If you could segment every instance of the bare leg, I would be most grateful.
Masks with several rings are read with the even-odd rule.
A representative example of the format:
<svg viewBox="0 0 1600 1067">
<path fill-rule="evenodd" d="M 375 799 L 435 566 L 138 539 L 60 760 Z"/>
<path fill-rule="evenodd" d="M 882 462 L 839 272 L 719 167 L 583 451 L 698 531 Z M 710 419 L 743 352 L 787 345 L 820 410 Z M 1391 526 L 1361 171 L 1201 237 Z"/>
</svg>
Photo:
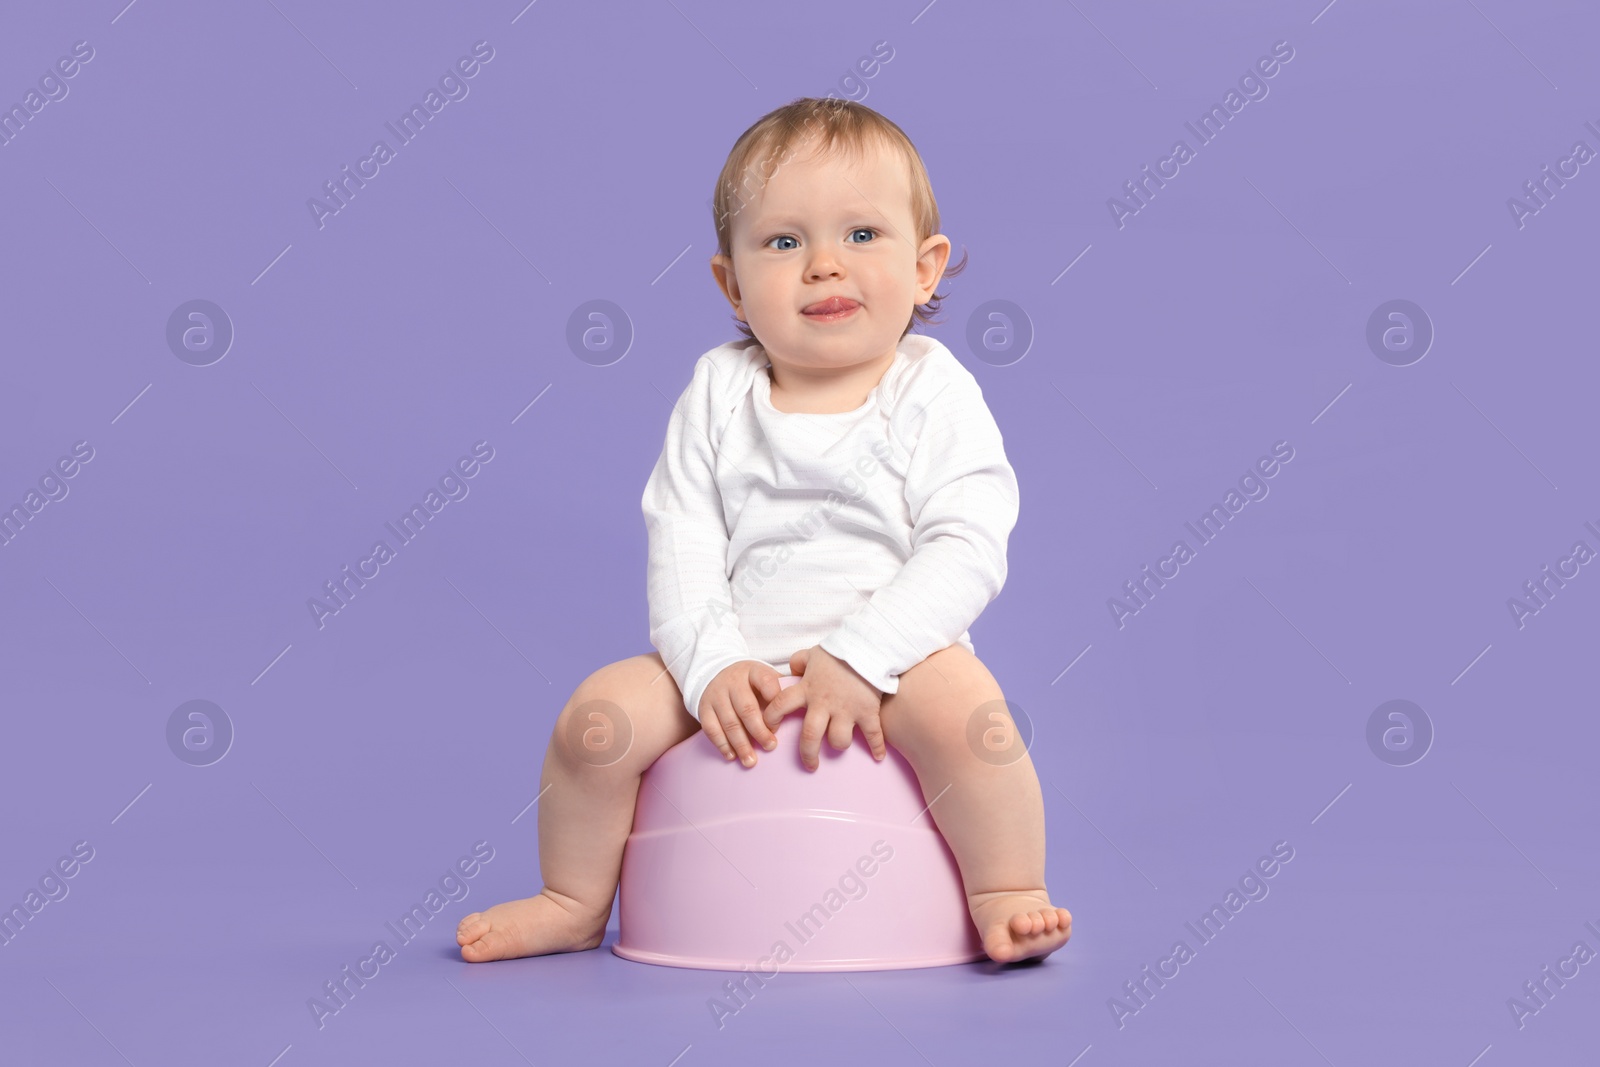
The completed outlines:
<svg viewBox="0 0 1600 1067">
<path fill-rule="evenodd" d="M 1045 834 L 1042 792 L 1030 757 L 1017 741 L 1006 747 L 1006 731 L 1016 734 L 1000 688 L 981 661 L 958 644 L 935 653 L 899 677 L 899 692 L 884 697 L 880 716 L 885 738 L 914 767 L 931 814 L 957 861 L 968 898 L 969 911 L 991 959 L 1002 962 L 1049 955 L 1070 938 L 1071 915 L 1066 909 L 1052 906 L 1045 884 Z M 975 713 L 997 747 L 992 749 L 970 743 L 969 725 Z"/>
<path fill-rule="evenodd" d="M 699 731 L 701 725 L 687 713 L 676 684 L 656 653 L 619 661 L 596 672 L 579 685 L 559 717 L 543 762 L 538 809 L 540 867 L 544 885 L 537 896 L 500 904 L 463 918 L 456 934 L 464 960 L 475 962 L 595 948 L 601 945 L 618 883 L 624 846 L 631 831 L 641 775 L 665 751 Z"/>
</svg>

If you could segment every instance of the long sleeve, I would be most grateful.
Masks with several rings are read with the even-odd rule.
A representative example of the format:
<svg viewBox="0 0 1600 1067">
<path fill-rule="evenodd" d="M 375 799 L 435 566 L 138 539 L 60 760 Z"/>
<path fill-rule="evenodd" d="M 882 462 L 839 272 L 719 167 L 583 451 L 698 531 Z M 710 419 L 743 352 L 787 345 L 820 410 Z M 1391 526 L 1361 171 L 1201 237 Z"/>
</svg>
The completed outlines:
<svg viewBox="0 0 1600 1067">
<path fill-rule="evenodd" d="M 934 652 L 954 644 L 1002 588 L 1007 574 L 1006 546 L 1019 514 L 1019 491 L 1016 475 L 1005 456 L 1001 433 L 971 373 L 958 365 L 947 381 L 919 383 L 938 393 L 924 400 L 908 396 L 906 433 L 912 440 L 905 485 L 906 500 L 913 523 L 912 553 L 893 578 L 818 643 L 826 652 L 844 661 L 884 694 L 898 692 L 898 676 Z"/>
<path fill-rule="evenodd" d="M 718 672 L 736 662 L 752 658 L 733 611 L 728 569 L 728 531 L 715 478 L 710 434 L 713 409 L 712 362 L 703 357 L 696 364 L 692 380 L 679 399 L 669 419 L 664 448 L 646 484 L 642 504 L 648 538 L 647 579 L 650 637 L 679 688 L 689 713 L 697 719 L 703 692 Z"/>
</svg>

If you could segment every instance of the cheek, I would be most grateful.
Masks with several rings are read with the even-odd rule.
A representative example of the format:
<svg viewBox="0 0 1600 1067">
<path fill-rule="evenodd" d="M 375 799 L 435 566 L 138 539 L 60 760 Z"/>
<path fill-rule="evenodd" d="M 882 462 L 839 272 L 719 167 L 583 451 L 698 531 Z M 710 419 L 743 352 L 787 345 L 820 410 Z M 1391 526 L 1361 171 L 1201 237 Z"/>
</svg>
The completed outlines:
<svg viewBox="0 0 1600 1067">
<path fill-rule="evenodd" d="M 751 270 L 745 283 L 749 301 L 757 305 L 770 305 L 788 299 L 786 285 L 782 272 L 770 268 Z"/>
<path fill-rule="evenodd" d="M 913 261 L 897 259 L 884 258 L 863 266 L 862 281 L 883 297 L 898 301 L 914 298 L 916 286 L 915 265 Z"/>
</svg>

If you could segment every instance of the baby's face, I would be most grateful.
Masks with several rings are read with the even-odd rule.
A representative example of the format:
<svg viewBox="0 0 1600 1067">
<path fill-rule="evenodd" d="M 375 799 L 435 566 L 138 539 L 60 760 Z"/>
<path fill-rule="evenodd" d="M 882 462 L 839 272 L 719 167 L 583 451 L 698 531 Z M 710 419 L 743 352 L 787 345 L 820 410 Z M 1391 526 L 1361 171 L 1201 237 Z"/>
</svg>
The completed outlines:
<svg viewBox="0 0 1600 1067">
<path fill-rule="evenodd" d="M 773 361 L 804 368 L 845 368 L 888 356 L 898 343 L 916 304 L 927 302 L 935 290 L 950 254 L 950 240 L 936 233 L 918 244 L 911 206 L 910 176 L 902 156 L 874 144 L 857 160 L 844 155 L 817 160 L 811 145 L 798 146 L 732 218 L 731 257 L 714 255 L 711 267 L 740 320 L 746 321 Z M 841 318 L 806 315 L 805 309 L 836 296 L 859 305 Z"/>
</svg>

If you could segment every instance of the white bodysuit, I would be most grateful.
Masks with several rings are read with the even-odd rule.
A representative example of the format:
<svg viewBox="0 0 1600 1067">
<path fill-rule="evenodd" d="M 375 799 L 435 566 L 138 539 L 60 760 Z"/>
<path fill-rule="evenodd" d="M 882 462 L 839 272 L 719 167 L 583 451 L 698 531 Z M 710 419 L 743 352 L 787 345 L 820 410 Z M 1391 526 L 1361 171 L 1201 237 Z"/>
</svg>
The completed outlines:
<svg viewBox="0 0 1600 1067">
<path fill-rule="evenodd" d="M 941 342 L 914 332 L 900 340 L 894 360 L 863 405 L 849 413 L 781 413 L 771 403 L 766 351 L 753 338 L 730 342 L 702 354 L 669 419 L 664 447 L 645 488 L 642 504 L 648 535 L 647 583 L 650 635 L 695 719 L 703 693 L 718 672 L 742 660 L 760 660 L 787 676 L 791 654 L 818 644 L 884 693 L 898 692 L 898 676 L 938 650 L 958 643 L 973 651 L 968 628 L 1005 584 L 1007 541 L 1020 511 L 1018 483 L 976 379 Z"/>
</svg>

